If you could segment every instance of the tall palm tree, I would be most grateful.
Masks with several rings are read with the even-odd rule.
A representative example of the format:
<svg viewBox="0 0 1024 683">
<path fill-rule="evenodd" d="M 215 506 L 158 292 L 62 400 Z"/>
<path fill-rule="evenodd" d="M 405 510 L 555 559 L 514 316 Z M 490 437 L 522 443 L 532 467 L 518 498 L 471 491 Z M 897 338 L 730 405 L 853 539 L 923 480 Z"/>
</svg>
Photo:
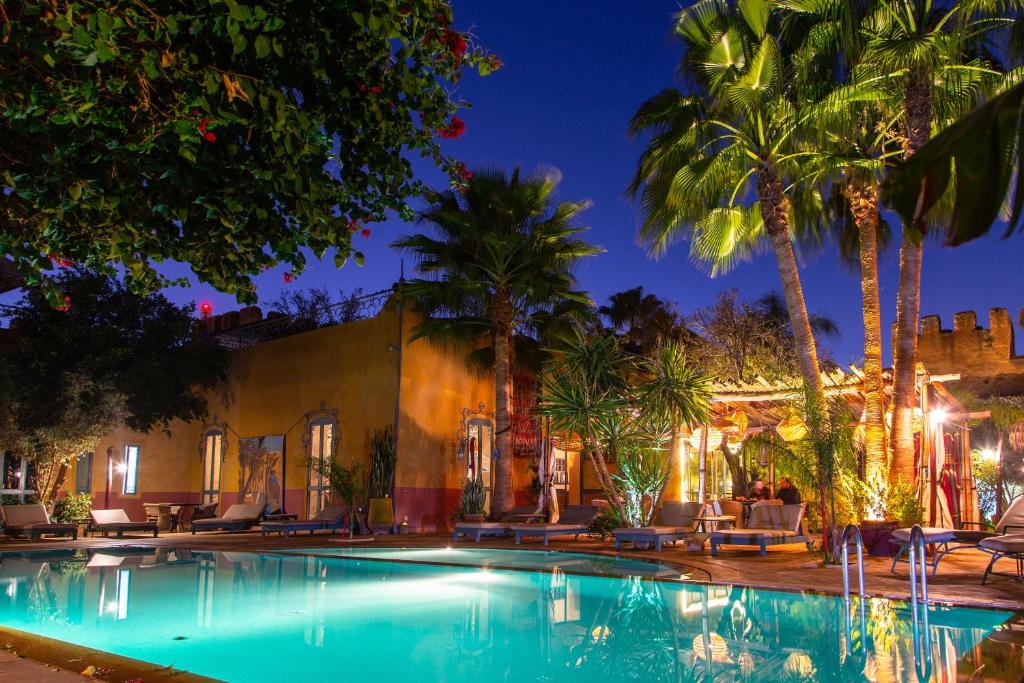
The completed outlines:
<svg viewBox="0 0 1024 683">
<path fill-rule="evenodd" d="M 798 87 L 810 95 L 801 106 L 800 124 L 804 138 L 814 140 L 802 159 L 808 181 L 817 185 L 821 194 L 829 197 L 830 221 L 841 245 L 841 256 L 848 262 L 856 262 L 860 275 L 864 337 L 864 425 L 865 472 L 868 480 L 882 485 L 887 471 L 887 456 L 878 265 L 879 240 L 888 241 L 888 225 L 880 218 L 878 200 L 880 183 L 889 159 L 898 152 L 892 148 L 899 119 L 898 110 L 872 86 L 872 78 L 856 73 L 865 45 L 860 27 L 869 8 L 869 3 L 846 0 L 780 0 L 783 30 L 792 50 L 791 61 Z"/>
<path fill-rule="evenodd" d="M 772 0 L 746 0 L 733 5 L 723 0 L 702 0 L 679 13 L 675 31 L 687 48 L 682 69 L 694 84 L 690 96 L 669 88 L 642 104 L 629 126 L 633 134 L 652 133 L 629 191 L 640 199 L 644 217 L 639 235 L 656 252 L 662 252 L 674 239 L 691 238 L 691 257 L 710 266 L 713 273 L 723 270 L 768 242 L 776 258 L 804 383 L 820 396 L 823 390 L 814 338 L 805 304 L 792 238 L 806 215 L 807 195 L 793 190 L 791 183 L 798 159 L 794 156 L 796 121 L 791 92 L 787 92 L 782 51 L 773 29 Z"/>
<path fill-rule="evenodd" d="M 986 33 L 1003 28 L 1009 20 L 999 13 L 1020 2 L 1016 0 L 874 0 L 861 25 L 866 41 L 859 64 L 874 71 L 883 82 L 897 92 L 902 104 L 902 149 L 904 159 L 909 159 L 929 141 L 935 128 L 955 117 L 967 107 L 986 80 L 998 78 L 998 71 L 981 57 L 981 42 Z M 923 255 L 923 233 L 912 225 L 906 225 L 901 239 L 894 352 L 893 417 L 890 445 L 890 474 L 892 478 L 913 481 L 915 452 L 913 437 L 913 411 L 917 404 L 916 383 L 916 359 L 920 306 L 920 280 Z M 936 100 L 936 85 L 962 84 L 957 90 L 963 96 L 944 103 Z"/>
<path fill-rule="evenodd" d="M 594 305 L 586 293 L 579 290 L 573 272 L 579 261 L 602 250 L 578 238 L 586 229 L 575 224 L 576 217 L 587 207 L 587 203 L 555 202 L 553 194 L 560 180 L 555 172 L 522 177 L 518 168 L 509 174 L 493 169 L 475 170 L 462 191 L 451 190 L 437 194 L 435 203 L 419 215 L 420 222 L 430 226 L 430 233 L 401 237 L 391 245 L 414 255 L 420 277 L 407 283 L 403 291 L 425 316 L 414 330 L 413 339 L 426 338 L 444 343 L 461 342 L 477 344 L 485 340 L 492 349 L 496 392 L 495 409 L 497 458 L 495 462 L 492 514 L 500 515 L 512 508 L 514 495 L 511 446 L 513 345 L 516 335 L 531 336 L 541 320 L 549 320 L 553 311 L 558 310 L 563 321 L 582 315 Z"/>
<path fill-rule="evenodd" d="M 968 192 L 956 193 L 946 239 L 947 244 L 958 245 L 988 233 L 1001 216 L 1005 216 L 1004 207 L 1011 207 L 1003 237 L 1024 230 L 1024 83 L 1020 83 L 988 101 L 940 133 L 915 154 L 887 176 L 882 187 L 883 202 L 890 208 L 896 210 L 907 224 L 917 223 L 924 219 L 950 186 L 954 167 L 957 187 L 972 188 Z M 973 188 L 988 188 L 987 192 L 976 192 Z M 1015 175 L 1016 185 L 1010 186 Z"/>
</svg>

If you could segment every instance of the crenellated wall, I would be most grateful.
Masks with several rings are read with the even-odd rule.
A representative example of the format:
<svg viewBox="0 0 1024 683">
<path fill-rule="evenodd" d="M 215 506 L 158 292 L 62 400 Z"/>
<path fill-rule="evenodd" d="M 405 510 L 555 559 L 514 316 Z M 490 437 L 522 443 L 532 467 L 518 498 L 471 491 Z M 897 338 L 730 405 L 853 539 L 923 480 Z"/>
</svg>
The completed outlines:
<svg viewBox="0 0 1024 683">
<path fill-rule="evenodd" d="M 922 317 L 918 346 L 918 359 L 932 375 L 958 373 L 963 377 L 991 377 L 1001 375 L 1024 373 L 1024 356 L 1016 356 L 1014 350 L 1014 325 L 1006 308 L 992 308 L 989 312 L 988 328 L 979 326 L 976 313 L 972 311 L 959 312 L 954 317 L 953 330 L 943 330 L 940 317 L 936 315 Z"/>
</svg>

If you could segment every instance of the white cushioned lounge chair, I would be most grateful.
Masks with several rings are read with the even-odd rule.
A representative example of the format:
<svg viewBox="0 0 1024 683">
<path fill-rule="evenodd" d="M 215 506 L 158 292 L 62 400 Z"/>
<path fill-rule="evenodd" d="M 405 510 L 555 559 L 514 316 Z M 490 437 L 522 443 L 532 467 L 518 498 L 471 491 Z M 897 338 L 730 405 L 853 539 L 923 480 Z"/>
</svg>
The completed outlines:
<svg viewBox="0 0 1024 683">
<path fill-rule="evenodd" d="M 633 543 L 644 542 L 654 544 L 656 551 L 660 551 L 663 543 L 668 542 L 674 543 L 687 535 L 692 534 L 695 530 L 702 511 L 705 506 L 698 502 L 665 501 L 662 506 L 653 526 L 634 528 L 617 528 L 612 531 L 615 541 L 615 549 L 620 550 L 623 542 L 628 541 Z"/>
<path fill-rule="evenodd" d="M 77 524 L 51 523 L 45 507 L 41 504 L 27 504 L 23 505 L 0 505 L 0 514 L 3 518 L 5 533 L 10 536 L 28 536 L 37 541 L 44 535 L 62 536 L 70 536 L 73 540 L 77 539 Z"/>
<path fill-rule="evenodd" d="M 935 527 L 921 527 L 926 544 L 937 546 L 931 560 L 932 575 L 936 574 L 939 563 L 945 556 L 955 551 L 968 549 L 990 551 L 989 546 L 981 545 L 982 541 L 1006 535 L 1017 535 L 1024 531 L 1024 496 L 1018 496 L 1010 504 L 1002 516 L 994 526 L 976 522 L 972 523 L 966 522 L 958 529 Z M 891 572 L 895 572 L 897 564 L 902 561 L 908 549 L 911 528 L 901 528 L 893 532 L 893 541 L 901 544 L 891 565 Z M 977 529 L 967 528 L 972 526 L 982 527 Z"/>
<path fill-rule="evenodd" d="M 197 531 L 220 530 L 236 531 L 249 529 L 259 523 L 262 518 L 265 506 L 262 502 L 257 504 L 234 504 L 229 507 L 222 517 L 218 517 L 198 520 L 194 520 L 191 525 L 191 530 L 194 535 Z"/>
<path fill-rule="evenodd" d="M 711 555 L 717 555 L 718 545 L 751 545 L 760 547 L 760 554 L 765 557 L 767 545 L 777 545 L 807 543 L 803 533 L 802 525 L 805 509 L 805 503 L 786 505 L 753 505 L 745 527 L 740 529 L 722 529 L 711 532 Z"/>
<path fill-rule="evenodd" d="M 557 523 L 537 524 L 513 524 L 510 528 L 515 537 L 515 543 L 520 544 L 522 539 L 528 537 L 540 537 L 546 547 L 551 536 L 574 536 L 576 540 L 580 535 L 589 531 L 590 526 L 599 513 L 599 507 L 587 505 L 568 505 L 560 516 Z"/>
</svg>

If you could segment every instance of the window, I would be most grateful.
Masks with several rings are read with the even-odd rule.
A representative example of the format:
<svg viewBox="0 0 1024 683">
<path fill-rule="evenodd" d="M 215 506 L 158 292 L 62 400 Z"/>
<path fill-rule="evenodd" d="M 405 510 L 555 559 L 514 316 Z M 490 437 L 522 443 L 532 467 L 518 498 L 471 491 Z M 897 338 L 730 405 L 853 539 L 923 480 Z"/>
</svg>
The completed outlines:
<svg viewBox="0 0 1024 683">
<path fill-rule="evenodd" d="M 77 459 L 75 478 L 75 492 L 79 494 L 87 493 L 91 493 L 91 481 L 93 458 L 93 452 L 85 452 Z"/>
<path fill-rule="evenodd" d="M 209 431 L 205 438 L 203 456 L 203 473 L 201 497 L 203 505 L 219 501 L 219 487 L 223 454 L 223 433 L 219 431 Z"/>
<path fill-rule="evenodd" d="M 137 492 L 137 482 L 139 451 L 139 447 L 135 445 L 127 445 L 125 448 L 125 457 L 123 465 L 118 469 L 123 469 L 122 495 L 135 495 Z"/>
<path fill-rule="evenodd" d="M 493 424 L 488 420 L 474 419 L 469 422 L 467 448 L 468 452 L 467 465 L 467 479 L 482 479 L 485 486 L 489 489 L 491 485 L 491 464 L 493 445 Z"/>
<path fill-rule="evenodd" d="M 335 426 L 332 421 L 315 422 L 310 425 L 309 444 L 310 449 L 309 456 L 307 501 L 307 517 L 312 518 L 319 514 L 327 503 L 330 490 L 329 481 L 327 470 L 333 451 L 334 430 Z"/>
<path fill-rule="evenodd" d="M 19 502 L 25 502 L 36 495 L 36 479 L 34 462 L 25 457 L 4 451 L 0 451 L 0 495 L 18 498 Z"/>
</svg>

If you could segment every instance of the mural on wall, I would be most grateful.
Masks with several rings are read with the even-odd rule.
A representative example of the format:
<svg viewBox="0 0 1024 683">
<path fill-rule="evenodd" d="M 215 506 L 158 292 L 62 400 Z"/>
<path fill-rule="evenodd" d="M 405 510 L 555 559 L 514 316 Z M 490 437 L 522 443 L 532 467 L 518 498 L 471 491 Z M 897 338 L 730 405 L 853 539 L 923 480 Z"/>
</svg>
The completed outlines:
<svg viewBox="0 0 1024 683">
<path fill-rule="evenodd" d="M 265 501 L 267 513 L 279 512 L 282 507 L 285 435 L 272 435 L 270 436 L 243 438 L 239 440 L 240 485 L 239 490 L 240 501 L 246 503 L 257 503 L 261 500 Z"/>
</svg>

